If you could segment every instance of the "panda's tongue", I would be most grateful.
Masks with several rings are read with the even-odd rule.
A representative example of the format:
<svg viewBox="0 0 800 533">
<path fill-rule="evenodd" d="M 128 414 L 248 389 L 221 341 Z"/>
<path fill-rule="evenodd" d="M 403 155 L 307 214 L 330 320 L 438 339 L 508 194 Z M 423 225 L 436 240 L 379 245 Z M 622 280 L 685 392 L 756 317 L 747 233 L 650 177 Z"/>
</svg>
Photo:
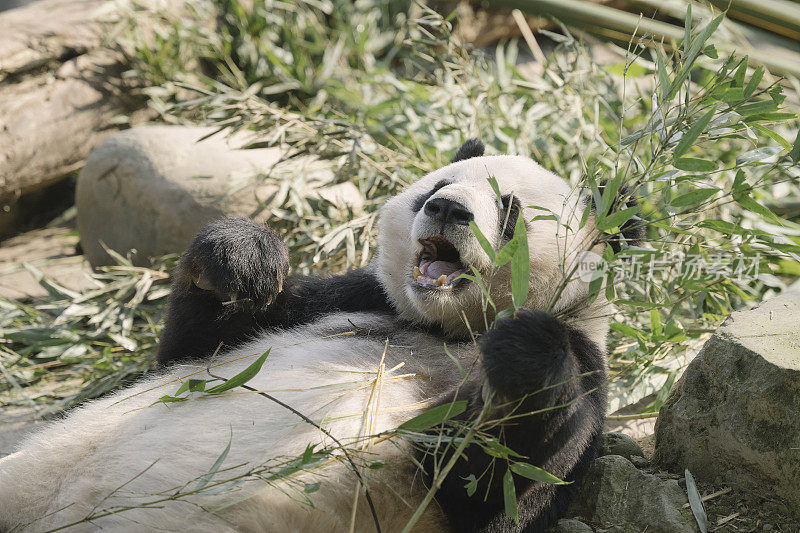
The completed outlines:
<svg viewBox="0 0 800 533">
<path fill-rule="evenodd" d="M 433 261 L 427 265 L 423 272 L 428 278 L 436 279 L 443 275 L 448 276 L 459 269 L 461 263 L 457 263 L 442 261 Z"/>
</svg>

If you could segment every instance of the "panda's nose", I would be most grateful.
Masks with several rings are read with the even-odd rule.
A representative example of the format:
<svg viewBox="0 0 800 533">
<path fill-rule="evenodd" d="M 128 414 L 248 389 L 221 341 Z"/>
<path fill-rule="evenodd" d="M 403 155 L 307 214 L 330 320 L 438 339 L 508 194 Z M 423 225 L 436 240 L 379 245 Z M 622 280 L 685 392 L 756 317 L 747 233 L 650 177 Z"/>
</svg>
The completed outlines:
<svg viewBox="0 0 800 533">
<path fill-rule="evenodd" d="M 473 213 L 463 205 L 454 201 L 444 198 L 434 198 L 427 201 L 424 207 L 424 214 L 433 219 L 447 224 L 468 225 L 474 218 Z"/>
</svg>

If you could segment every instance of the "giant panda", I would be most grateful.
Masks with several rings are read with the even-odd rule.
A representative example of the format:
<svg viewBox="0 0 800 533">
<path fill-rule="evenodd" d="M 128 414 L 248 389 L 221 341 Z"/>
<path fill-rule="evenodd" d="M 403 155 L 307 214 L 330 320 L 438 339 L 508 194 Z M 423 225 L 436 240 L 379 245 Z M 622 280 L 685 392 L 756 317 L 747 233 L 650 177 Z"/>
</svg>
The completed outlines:
<svg viewBox="0 0 800 533">
<path fill-rule="evenodd" d="M 161 370 L 131 387 L 75 409 L 23 441 L 16 452 L 0 461 L 0 531 L 44 531 L 72 524 L 68 531 L 259 531 L 275 532 L 402 531 L 457 445 L 440 426 L 401 435 L 392 432 L 400 424 L 435 407 L 466 400 L 466 409 L 448 423 L 454 426 L 482 417 L 481 439 L 467 445 L 415 523 L 413 531 L 543 531 L 563 513 L 573 488 L 513 476 L 519 509 L 518 524 L 505 516 L 503 480 L 509 459 L 493 457 L 478 443 L 495 442 L 514 451 L 514 460 L 526 461 L 566 481 L 577 480 L 597 453 L 606 406 L 606 345 L 609 305 L 602 295 L 590 300 L 587 282 L 566 276 L 577 256 L 600 245 L 590 216 L 579 223 L 588 202 L 562 179 L 524 156 L 485 156 L 483 144 L 473 139 L 462 146 L 450 164 L 427 175 L 385 203 L 379 215 L 377 256 L 369 266 L 331 277 L 291 276 L 286 246 L 274 231 L 241 217 L 213 221 L 194 240 L 177 267 L 158 357 Z M 518 213 L 525 219 L 530 257 L 530 290 L 524 307 L 493 322 L 495 311 L 511 307 L 509 265 L 496 269 L 469 226 L 472 221 L 496 250 L 511 239 Z M 157 402 L 188 379 L 228 379 L 270 350 L 259 372 L 242 387 L 213 395 L 190 391 L 185 402 Z M 495 305 L 486 306 L 478 283 L 460 276 L 478 271 Z M 498 181 L 500 199 L 489 182 L 490 176 Z M 544 208 L 556 216 L 540 217 Z"/>
</svg>

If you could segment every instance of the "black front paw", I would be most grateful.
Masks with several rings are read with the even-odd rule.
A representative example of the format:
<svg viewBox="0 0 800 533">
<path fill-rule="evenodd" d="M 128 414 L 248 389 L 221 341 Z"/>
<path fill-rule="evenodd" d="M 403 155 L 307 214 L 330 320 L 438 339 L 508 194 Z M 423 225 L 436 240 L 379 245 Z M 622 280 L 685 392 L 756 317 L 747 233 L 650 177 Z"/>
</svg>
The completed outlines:
<svg viewBox="0 0 800 533">
<path fill-rule="evenodd" d="M 483 357 L 483 365 L 487 380 L 493 389 L 507 398 L 519 398 L 553 384 L 562 374 L 569 350 L 569 343 L 567 327 L 561 320 L 546 312 L 520 308 L 512 318 L 498 319 L 490 330 L 483 334 L 479 340 L 479 347 Z"/>
<path fill-rule="evenodd" d="M 289 268 L 287 246 L 272 230 L 249 219 L 240 217 L 231 217 L 217 220 L 209 224 L 196 236 L 181 260 L 181 267 L 196 289 L 213 292 L 220 301 L 263 308 L 269 305 L 282 290 Z"/>
</svg>

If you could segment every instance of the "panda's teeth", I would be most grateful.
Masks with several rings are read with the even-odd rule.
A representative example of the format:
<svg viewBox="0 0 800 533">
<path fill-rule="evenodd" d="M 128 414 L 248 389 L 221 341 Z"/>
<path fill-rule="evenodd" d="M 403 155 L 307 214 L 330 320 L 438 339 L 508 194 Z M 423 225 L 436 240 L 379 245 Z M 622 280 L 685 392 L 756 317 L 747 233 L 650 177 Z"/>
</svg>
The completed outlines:
<svg viewBox="0 0 800 533">
<path fill-rule="evenodd" d="M 419 267 L 417 266 L 415 266 L 413 270 L 413 276 L 414 280 L 418 280 L 422 275 L 422 273 Z"/>
<path fill-rule="evenodd" d="M 443 286 L 447 280 L 447 276 L 443 274 L 436 280 L 436 285 L 441 286 Z"/>
<path fill-rule="evenodd" d="M 446 283 L 447 285 L 451 285 L 456 278 L 462 274 L 463 274 L 463 270 L 457 270 L 447 276 Z"/>
</svg>

